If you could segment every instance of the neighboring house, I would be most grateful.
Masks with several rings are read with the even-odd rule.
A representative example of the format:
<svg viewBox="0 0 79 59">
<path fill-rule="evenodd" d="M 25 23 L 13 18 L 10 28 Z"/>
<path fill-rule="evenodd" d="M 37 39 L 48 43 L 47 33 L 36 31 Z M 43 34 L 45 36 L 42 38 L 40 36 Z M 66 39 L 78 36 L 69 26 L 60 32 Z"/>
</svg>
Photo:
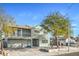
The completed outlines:
<svg viewBox="0 0 79 59">
<path fill-rule="evenodd" d="M 77 43 L 75 39 L 73 38 L 75 37 L 69 37 L 71 38 L 67 38 L 66 41 L 66 45 L 68 45 L 68 42 L 70 46 L 77 46 Z"/>
<path fill-rule="evenodd" d="M 4 38 L 8 40 L 5 41 L 7 41 L 7 45 L 5 45 L 9 48 L 20 48 L 33 47 L 49 47 L 49 43 L 48 36 L 46 30 L 45 30 L 39 26 L 34 27 L 26 26 L 11 26 L 12 28 L 16 28 L 18 29 L 14 32 L 13 33 L 11 36 L 6 37 L 8 38 Z"/>
<path fill-rule="evenodd" d="M 57 37 L 57 38 L 56 40 L 55 36 L 52 36 L 50 39 L 50 45 L 52 46 L 57 45 L 57 39 L 58 41 L 59 46 L 61 43 L 61 45 L 65 45 L 65 38 L 61 36 Z"/>
</svg>

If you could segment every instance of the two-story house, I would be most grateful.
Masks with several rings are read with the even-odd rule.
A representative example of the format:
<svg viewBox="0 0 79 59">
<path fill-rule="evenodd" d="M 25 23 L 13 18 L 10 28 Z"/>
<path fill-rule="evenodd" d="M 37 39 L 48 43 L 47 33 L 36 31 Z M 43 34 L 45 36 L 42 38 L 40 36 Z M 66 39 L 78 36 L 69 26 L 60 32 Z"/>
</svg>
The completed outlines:
<svg viewBox="0 0 79 59">
<path fill-rule="evenodd" d="M 18 29 L 14 32 L 13 33 L 12 35 L 7 37 L 7 47 L 10 48 L 20 48 L 33 47 L 49 47 L 50 39 L 49 41 L 47 33 L 44 29 L 37 27 L 23 26 L 12 26 L 10 27 Z"/>
</svg>

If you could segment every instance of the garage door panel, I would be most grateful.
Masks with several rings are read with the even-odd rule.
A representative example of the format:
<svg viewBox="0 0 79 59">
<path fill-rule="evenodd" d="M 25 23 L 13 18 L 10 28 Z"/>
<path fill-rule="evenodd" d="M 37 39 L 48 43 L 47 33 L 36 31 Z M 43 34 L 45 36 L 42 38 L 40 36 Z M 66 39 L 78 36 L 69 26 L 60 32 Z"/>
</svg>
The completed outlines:
<svg viewBox="0 0 79 59">
<path fill-rule="evenodd" d="M 8 43 L 8 47 L 13 48 L 22 48 L 27 46 L 27 40 L 9 40 Z"/>
</svg>

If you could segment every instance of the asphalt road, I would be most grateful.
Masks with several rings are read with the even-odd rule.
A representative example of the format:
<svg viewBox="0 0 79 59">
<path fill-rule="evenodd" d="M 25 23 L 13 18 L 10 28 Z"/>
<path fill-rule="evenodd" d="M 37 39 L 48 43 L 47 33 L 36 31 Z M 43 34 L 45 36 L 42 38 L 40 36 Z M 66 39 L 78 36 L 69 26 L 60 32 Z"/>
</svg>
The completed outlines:
<svg viewBox="0 0 79 59">
<path fill-rule="evenodd" d="M 63 54 L 57 56 L 79 56 L 79 52 L 72 52 L 74 53 Z"/>
</svg>

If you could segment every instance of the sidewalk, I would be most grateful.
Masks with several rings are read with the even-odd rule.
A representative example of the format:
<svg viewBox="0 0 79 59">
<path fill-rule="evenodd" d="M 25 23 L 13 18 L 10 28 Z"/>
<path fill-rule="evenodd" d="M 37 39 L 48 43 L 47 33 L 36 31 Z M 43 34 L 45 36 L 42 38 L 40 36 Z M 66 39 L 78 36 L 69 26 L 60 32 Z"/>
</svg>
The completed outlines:
<svg viewBox="0 0 79 59">
<path fill-rule="evenodd" d="M 65 47 L 62 47 L 58 49 L 49 49 L 49 53 L 55 53 L 52 55 L 56 55 L 67 54 L 77 52 L 79 52 L 79 47 L 69 47 L 69 53 L 68 51 L 68 47 L 67 46 L 63 46 Z"/>
<path fill-rule="evenodd" d="M 31 48 L 19 49 L 9 49 L 7 50 L 8 54 L 8 56 L 56 56 L 66 54 L 72 53 L 76 52 L 79 52 L 79 48 L 75 47 L 70 47 L 69 49 L 69 53 L 68 51 L 68 47 L 64 47 L 66 46 L 63 47 L 59 49 L 49 49 L 49 52 L 43 52 L 38 49 L 40 48 Z M 78 54 L 79 53 L 77 53 L 77 54 Z M 69 55 L 68 54 L 68 56 L 69 56 Z"/>
</svg>

